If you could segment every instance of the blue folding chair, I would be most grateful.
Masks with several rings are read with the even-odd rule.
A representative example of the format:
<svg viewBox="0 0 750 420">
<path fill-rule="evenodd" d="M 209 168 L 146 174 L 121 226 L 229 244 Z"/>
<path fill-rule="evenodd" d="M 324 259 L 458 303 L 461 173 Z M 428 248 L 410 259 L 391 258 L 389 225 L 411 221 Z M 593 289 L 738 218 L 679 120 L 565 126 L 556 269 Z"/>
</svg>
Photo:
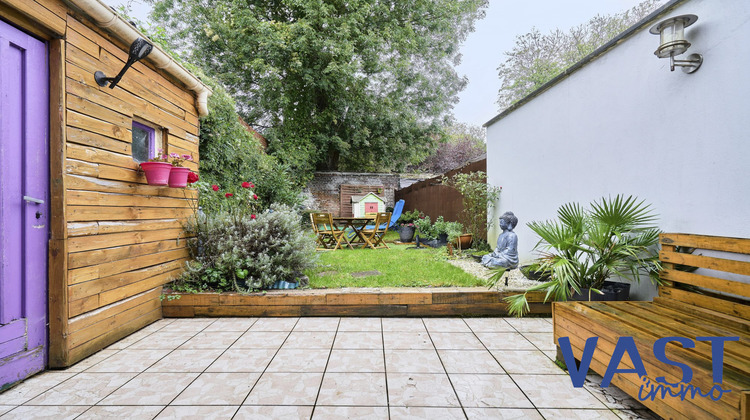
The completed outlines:
<svg viewBox="0 0 750 420">
<path fill-rule="evenodd" d="M 395 225 L 396 222 L 400 217 L 403 211 L 404 203 L 405 203 L 403 199 L 397 201 L 395 205 L 393 210 L 392 215 L 388 224 L 384 223 L 381 224 L 379 229 L 382 230 L 388 228 L 388 229 Z M 349 240 L 353 239 L 356 234 L 353 230 L 348 229 L 346 234 Z M 375 225 L 368 225 L 362 230 L 373 230 L 375 227 Z"/>
</svg>

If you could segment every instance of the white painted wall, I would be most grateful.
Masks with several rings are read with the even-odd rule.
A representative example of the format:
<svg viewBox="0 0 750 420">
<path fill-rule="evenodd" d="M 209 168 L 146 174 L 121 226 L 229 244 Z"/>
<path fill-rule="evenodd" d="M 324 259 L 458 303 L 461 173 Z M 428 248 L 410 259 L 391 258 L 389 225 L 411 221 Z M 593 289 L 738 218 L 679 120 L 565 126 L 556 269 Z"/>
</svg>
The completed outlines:
<svg viewBox="0 0 750 420">
<path fill-rule="evenodd" d="M 532 249 L 539 239 L 524 223 L 554 218 L 558 207 L 573 200 L 584 205 L 605 195 L 631 194 L 650 202 L 660 217 L 660 228 L 666 231 L 750 238 L 750 0 L 689 0 L 653 21 L 683 14 L 696 14 L 699 20 L 686 30 L 686 37 L 693 44 L 686 54 L 701 53 L 705 62 L 695 74 L 684 74 L 679 67 L 670 73 L 668 59 L 659 59 L 653 54 L 659 43 L 659 37 L 648 32 L 649 25 L 556 85 L 487 128 L 488 182 L 504 188 L 495 216 L 512 210 L 520 220 L 517 229 L 521 262 L 533 259 Z M 642 285 L 634 293 L 633 298 L 649 298 L 654 291 Z M 490 230 L 490 243 L 494 243 L 499 232 Z"/>
</svg>

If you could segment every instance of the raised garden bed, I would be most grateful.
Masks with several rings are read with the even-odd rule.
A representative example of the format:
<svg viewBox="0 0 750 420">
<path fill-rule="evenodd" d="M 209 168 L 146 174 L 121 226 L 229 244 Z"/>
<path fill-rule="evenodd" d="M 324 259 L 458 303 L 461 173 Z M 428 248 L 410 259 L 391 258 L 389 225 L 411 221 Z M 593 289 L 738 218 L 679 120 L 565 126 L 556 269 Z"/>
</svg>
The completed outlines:
<svg viewBox="0 0 750 420">
<path fill-rule="evenodd" d="M 490 291 L 483 287 L 454 288 L 357 288 L 297 290 L 293 291 L 279 290 L 251 294 L 215 293 L 185 294 L 168 292 L 162 302 L 163 317 L 278 316 L 368 316 L 391 317 L 458 316 L 507 316 L 507 305 L 502 299 L 517 292 L 504 292 Z M 530 314 L 551 314 L 551 303 L 543 303 L 544 292 L 528 295 Z"/>
</svg>

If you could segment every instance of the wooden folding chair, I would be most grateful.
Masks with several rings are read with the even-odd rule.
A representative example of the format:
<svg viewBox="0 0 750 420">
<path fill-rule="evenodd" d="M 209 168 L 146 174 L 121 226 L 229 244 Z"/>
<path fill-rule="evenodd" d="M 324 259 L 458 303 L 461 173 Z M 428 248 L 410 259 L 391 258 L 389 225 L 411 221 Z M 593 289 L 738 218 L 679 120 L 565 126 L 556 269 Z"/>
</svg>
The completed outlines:
<svg viewBox="0 0 750 420">
<path fill-rule="evenodd" d="M 344 231 L 338 229 L 333 223 L 332 213 L 311 213 L 310 216 L 313 229 L 316 235 L 317 246 L 316 250 L 333 250 L 341 248 L 341 243 L 343 239 Z"/>
<path fill-rule="evenodd" d="M 365 239 L 366 245 L 374 249 L 383 248 L 390 249 L 387 244 L 383 241 L 383 237 L 387 233 L 391 215 L 388 211 L 383 213 L 377 213 L 374 226 L 370 227 L 369 225 L 362 231 L 362 235 Z"/>
</svg>

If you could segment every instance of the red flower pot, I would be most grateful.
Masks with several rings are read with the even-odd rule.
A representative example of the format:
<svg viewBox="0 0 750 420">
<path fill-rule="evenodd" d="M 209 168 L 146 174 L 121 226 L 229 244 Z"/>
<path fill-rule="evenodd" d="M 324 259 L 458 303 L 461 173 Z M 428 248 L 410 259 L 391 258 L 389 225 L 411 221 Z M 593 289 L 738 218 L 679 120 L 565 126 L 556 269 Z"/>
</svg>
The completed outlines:
<svg viewBox="0 0 750 420">
<path fill-rule="evenodd" d="M 190 169 L 183 167 L 172 167 L 169 176 L 169 186 L 173 188 L 181 188 L 186 187 L 187 183 L 188 174 L 190 173 Z"/>
<path fill-rule="evenodd" d="M 146 174 L 146 178 L 149 185 L 167 185 L 169 180 L 170 174 L 172 167 L 171 163 L 165 162 L 144 162 L 139 164 Z"/>
</svg>

